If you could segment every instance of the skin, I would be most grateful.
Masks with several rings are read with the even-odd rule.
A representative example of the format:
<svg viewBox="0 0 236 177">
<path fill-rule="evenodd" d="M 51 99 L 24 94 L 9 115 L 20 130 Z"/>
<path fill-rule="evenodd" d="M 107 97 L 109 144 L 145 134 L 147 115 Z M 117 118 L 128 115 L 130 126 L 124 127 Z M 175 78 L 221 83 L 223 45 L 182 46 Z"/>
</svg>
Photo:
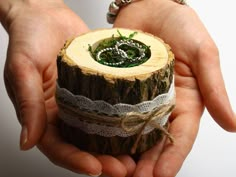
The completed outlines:
<svg viewBox="0 0 236 177">
<path fill-rule="evenodd" d="M 158 36 L 171 46 L 176 58 L 175 68 L 176 106 L 170 120 L 170 132 L 176 140 L 173 145 L 166 139 L 142 155 L 137 163 L 130 156 L 126 155 L 115 157 L 104 155 L 94 155 L 80 150 L 72 145 L 65 143 L 58 134 L 57 121 L 57 108 L 54 97 L 55 89 L 55 81 L 57 77 L 56 62 L 56 57 L 65 40 L 89 31 L 83 21 L 59 0 L 44 0 L 40 1 L 28 0 L 15 1 L 11 0 L 5 1 L 0 0 L 0 20 L 9 35 L 9 45 L 4 73 L 4 78 L 7 91 L 12 101 L 22 128 L 20 140 L 20 149 L 27 150 L 36 145 L 53 163 L 75 172 L 97 176 L 101 174 L 112 177 L 174 177 L 180 169 L 183 162 L 190 151 L 197 135 L 200 119 L 205 106 L 218 124 L 227 131 L 236 131 L 236 120 L 227 96 L 220 67 L 218 50 L 210 36 L 194 11 L 189 7 L 180 5 L 168 0 L 147 0 L 133 2 L 121 10 L 115 22 L 115 27 L 123 27 L 142 30 Z"/>
<path fill-rule="evenodd" d="M 175 81 L 177 100 L 175 109 L 171 117 L 170 132 L 175 137 L 175 142 L 172 146 L 167 140 L 163 145 L 158 145 L 148 152 L 144 153 L 135 170 L 134 176 L 141 176 L 146 177 L 150 176 L 161 177 L 174 177 L 180 169 L 183 162 L 190 151 L 195 140 L 199 126 L 200 119 L 205 105 L 216 122 L 223 128 L 228 131 L 236 131 L 236 122 L 235 115 L 231 108 L 224 84 L 223 78 L 221 73 L 218 49 L 205 28 L 194 11 L 189 7 L 178 4 L 171 1 L 161 0 L 157 1 L 153 0 L 148 1 L 138 1 L 133 3 L 122 9 L 115 23 L 115 26 L 138 29 L 148 32 L 160 37 L 171 46 L 176 58 L 175 69 Z M 148 9 L 154 9 L 146 12 L 143 8 Z M 128 23 L 134 21 L 136 23 Z M 129 14 L 136 14 L 134 16 Z M 218 96 L 222 96 L 222 99 Z"/>
</svg>

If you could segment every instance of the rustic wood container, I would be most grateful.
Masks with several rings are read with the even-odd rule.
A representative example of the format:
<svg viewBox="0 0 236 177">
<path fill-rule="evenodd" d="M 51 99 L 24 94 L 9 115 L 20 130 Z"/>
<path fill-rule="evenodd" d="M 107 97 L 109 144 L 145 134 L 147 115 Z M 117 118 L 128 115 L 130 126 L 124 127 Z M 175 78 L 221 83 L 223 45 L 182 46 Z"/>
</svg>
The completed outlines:
<svg viewBox="0 0 236 177">
<path fill-rule="evenodd" d="M 139 31 L 134 35 L 132 39 L 141 42 L 150 47 L 150 56 L 148 60 L 137 66 L 126 68 L 122 68 L 106 66 L 97 62 L 92 56 L 89 50 L 89 44 L 92 50 L 95 50 L 99 43 L 105 39 L 108 39 L 115 36 L 119 37 L 118 32 L 127 37 L 135 31 L 124 29 L 104 29 L 90 32 L 79 36 L 67 42 L 58 56 L 57 62 L 58 70 L 58 85 L 75 95 L 82 95 L 92 100 L 103 100 L 112 105 L 119 103 L 123 103 L 135 105 L 144 101 L 151 100 L 160 95 L 168 92 L 173 81 L 174 54 L 170 51 L 170 47 L 160 39 L 150 34 Z M 114 155 L 125 154 L 131 154 L 131 149 L 137 139 L 138 133 L 128 137 L 115 136 L 111 137 L 107 137 L 95 134 L 90 134 L 82 130 L 77 126 L 70 125 L 61 119 L 60 124 L 60 131 L 65 140 L 79 147 L 80 149 L 97 153 Z M 162 136 L 162 131 L 155 129 L 147 134 L 142 135 L 138 143 L 135 153 L 138 154 L 147 150 L 157 143 Z M 75 115 L 76 120 L 78 116 L 85 121 L 91 119 L 85 115 Z M 59 110 L 62 109 L 59 103 Z M 68 104 L 68 108 L 72 105 Z"/>
</svg>

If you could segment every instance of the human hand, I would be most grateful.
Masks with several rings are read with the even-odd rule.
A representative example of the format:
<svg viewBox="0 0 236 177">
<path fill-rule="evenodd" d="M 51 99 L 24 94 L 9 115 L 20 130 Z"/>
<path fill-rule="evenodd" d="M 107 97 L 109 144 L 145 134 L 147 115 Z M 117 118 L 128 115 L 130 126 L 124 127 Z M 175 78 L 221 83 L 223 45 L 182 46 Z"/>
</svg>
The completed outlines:
<svg viewBox="0 0 236 177">
<path fill-rule="evenodd" d="M 86 152 L 81 151 L 75 147 L 66 143 L 60 138 L 57 127 L 57 106 L 54 98 L 55 90 L 55 84 L 57 76 L 56 59 L 58 53 L 67 39 L 88 31 L 87 27 L 78 16 L 65 6 L 63 2 L 59 0 L 55 1 L 4 1 L 11 2 L 10 10 L 6 12 L 6 14 L 2 16 L 1 21 L 9 35 L 9 46 L 4 73 L 5 84 L 9 95 L 14 105 L 19 120 L 22 126 L 21 141 L 21 149 L 26 150 L 36 145 L 53 163 L 78 173 L 83 173 L 97 176 L 102 171 L 108 175 L 117 177 L 121 176 L 125 176 L 126 170 L 123 164 L 126 164 L 126 158 L 120 157 L 118 159 L 108 156 L 98 155 L 94 156 Z"/>
<path fill-rule="evenodd" d="M 139 29 L 153 34 L 160 37 L 171 46 L 176 58 L 175 67 L 176 105 L 176 107 L 170 119 L 171 122 L 169 130 L 175 139 L 175 143 L 171 144 L 167 139 L 142 155 L 137 165 L 134 176 L 151 177 L 171 177 L 175 176 L 181 167 L 184 160 L 190 151 L 197 135 L 201 115 L 205 106 L 216 122 L 223 128 L 228 131 L 236 131 L 236 119 L 229 102 L 220 68 L 218 49 L 205 28 L 196 14 L 190 7 L 178 4 L 172 1 L 164 0 L 151 0 L 147 1 L 136 1 L 122 8 L 115 22 L 114 26 L 135 29 Z"/>
</svg>

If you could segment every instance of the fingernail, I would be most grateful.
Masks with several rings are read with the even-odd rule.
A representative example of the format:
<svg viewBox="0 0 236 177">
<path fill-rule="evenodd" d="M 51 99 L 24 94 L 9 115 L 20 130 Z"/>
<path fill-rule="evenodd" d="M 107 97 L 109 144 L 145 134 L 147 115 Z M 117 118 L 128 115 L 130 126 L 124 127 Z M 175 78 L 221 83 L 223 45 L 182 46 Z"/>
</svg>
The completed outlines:
<svg viewBox="0 0 236 177">
<path fill-rule="evenodd" d="M 101 177 L 101 174 L 103 173 L 100 173 L 95 175 L 93 174 L 87 174 L 91 177 Z"/>
<path fill-rule="evenodd" d="M 24 150 L 24 147 L 28 140 L 28 131 L 26 126 L 23 126 L 22 129 L 20 139 L 20 149 L 23 150 Z"/>
</svg>

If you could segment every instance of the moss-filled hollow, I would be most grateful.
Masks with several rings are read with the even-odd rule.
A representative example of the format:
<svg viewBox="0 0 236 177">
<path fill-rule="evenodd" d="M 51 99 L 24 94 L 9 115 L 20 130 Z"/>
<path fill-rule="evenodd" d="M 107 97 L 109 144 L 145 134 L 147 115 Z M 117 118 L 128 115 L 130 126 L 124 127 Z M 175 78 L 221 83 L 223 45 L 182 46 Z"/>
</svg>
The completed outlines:
<svg viewBox="0 0 236 177">
<path fill-rule="evenodd" d="M 101 64 L 106 65 L 112 67 L 116 67 L 125 68 L 137 66 L 142 64 L 148 60 L 150 58 L 151 54 L 150 46 L 145 45 L 144 43 L 134 39 L 126 38 L 122 37 L 114 37 L 108 38 L 98 41 L 92 45 L 89 45 L 89 50 L 94 60 Z"/>
</svg>

